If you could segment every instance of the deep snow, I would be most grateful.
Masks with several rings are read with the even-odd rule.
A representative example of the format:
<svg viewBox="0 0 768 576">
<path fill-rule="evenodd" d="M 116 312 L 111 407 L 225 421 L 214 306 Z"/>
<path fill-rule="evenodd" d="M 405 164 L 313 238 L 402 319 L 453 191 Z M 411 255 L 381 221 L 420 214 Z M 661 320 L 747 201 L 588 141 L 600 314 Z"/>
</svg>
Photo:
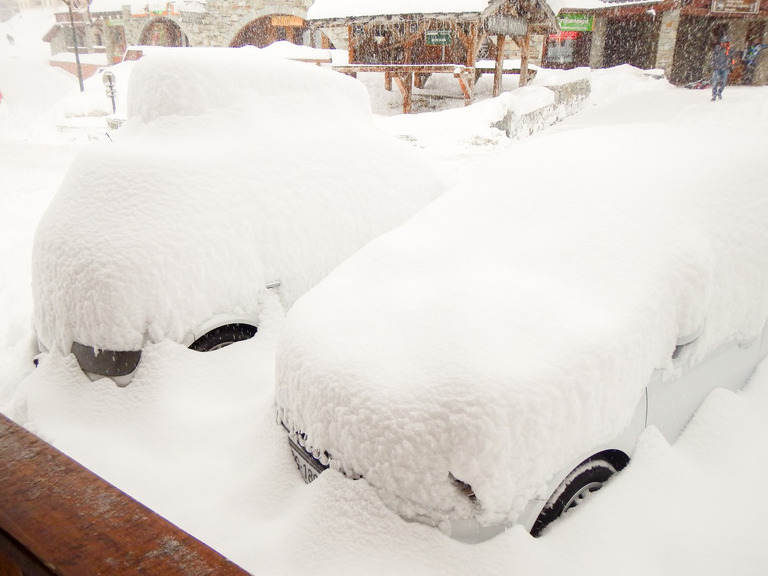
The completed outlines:
<svg viewBox="0 0 768 576">
<path fill-rule="evenodd" d="M 45 348 L 69 352 L 73 341 L 107 350 L 140 350 L 145 343 L 164 340 L 191 343 L 199 328 L 216 316 L 237 319 L 258 315 L 271 283 L 287 311 L 296 299 L 346 257 L 375 236 L 396 226 L 445 190 L 441 177 L 409 147 L 374 128 L 366 89 L 352 78 L 314 66 L 270 57 L 252 47 L 238 48 L 177 48 L 147 55 L 135 64 L 128 91 L 127 121 L 111 138 L 88 145 L 76 159 L 38 227 L 33 252 L 33 289 L 38 337 Z"/>
<path fill-rule="evenodd" d="M 51 21 L 31 30 L 25 47 L 22 27 L 17 20 L 0 26 L 1 33 L 13 26 L 17 46 L 10 48 L 0 32 L 0 146 L 0 240 L 5 248 L 0 261 L 0 409 L 135 497 L 254 573 L 383 574 L 554 574 L 703 575 L 764 575 L 768 568 L 762 528 L 768 509 L 762 494 L 768 478 L 768 367 L 763 366 L 743 393 L 715 392 L 672 447 L 653 429 L 644 434 L 632 464 L 590 501 L 538 541 L 517 528 L 479 546 L 462 545 L 423 525 L 407 523 L 385 507 L 373 488 L 330 471 L 308 487 L 301 481 L 274 416 L 273 353 L 282 320 L 279 306 L 272 307 L 256 339 L 203 356 L 166 340 L 146 349 L 144 377 L 121 390 L 108 381 L 91 382 L 80 373 L 73 358 L 52 359 L 33 372 L 32 305 L 29 266 L 33 230 L 82 142 L 51 127 L 62 111 L 49 109 L 63 94 L 26 110 L 18 102 L 32 102 L 40 82 L 60 81 L 59 71 L 45 67 L 38 43 Z M 743 126 L 768 124 L 768 88 L 727 87 L 722 102 L 710 103 L 708 93 L 675 89 L 624 68 L 593 73 L 592 107 L 550 131 L 581 131 L 583 145 L 588 147 L 604 125 L 685 123 L 704 139 L 709 126 L 730 125 L 731 141 L 712 143 L 724 151 L 715 168 L 728 171 L 729 157 L 740 154 Z M 471 187 L 479 173 L 507 165 L 535 139 L 519 142 L 477 139 L 486 145 L 468 145 L 463 132 L 434 155 L 456 186 Z M 614 174 L 618 184 L 639 176 L 649 178 L 655 173 L 655 154 L 649 149 L 631 173 Z M 568 182 L 563 175 L 551 170 L 540 175 L 542 195 Z M 765 191 L 764 170 L 759 164 L 745 169 L 751 187 Z M 617 148 L 605 157 L 593 156 L 589 176 L 609 167 Z M 4 72 L 22 61 L 29 63 L 22 81 L 12 81 Z M 428 122 L 409 130 L 428 151 Z M 71 91 L 77 91 L 77 79 L 64 78 Z M 546 153 L 555 158 L 563 152 L 553 148 Z M 392 98 L 386 93 L 373 106 Z M 376 122 L 386 128 L 387 117 Z"/>
<path fill-rule="evenodd" d="M 768 318 L 768 198 L 752 172 L 763 154 L 764 124 L 700 126 L 682 117 L 642 123 L 577 127 L 569 123 L 541 134 L 476 171 L 472 187 L 458 187 L 440 197 L 400 227 L 365 246 L 301 299 L 289 313 L 277 354 L 277 401 L 284 423 L 305 435 L 306 446 L 330 452 L 337 466 L 352 475 L 365 477 L 403 516 L 427 515 L 438 521 L 474 514 L 448 478 L 452 476 L 472 486 L 483 522 L 515 521 L 531 498 L 548 499 L 554 473 L 593 454 L 590 450 L 617 437 L 631 420 L 654 369 L 666 380 L 728 343 L 756 343 Z M 709 141 L 741 141 L 742 152 L 728 159 L 728 170 L 719 163 L 721 151 Z M 646 96 L 636 114 L 663 104 L 673 94 L 661 91 Z M 675 344 L 701 332 L 678 362 L 671 362 Z M 635 171 L 635 165 L 653 150 L 653 170 Z M 550 184 L 541 176 L 554 168 L 564 177 Z M 585 170 L 596 156 L 603 160 L 599 172 Z"/>
</svg>

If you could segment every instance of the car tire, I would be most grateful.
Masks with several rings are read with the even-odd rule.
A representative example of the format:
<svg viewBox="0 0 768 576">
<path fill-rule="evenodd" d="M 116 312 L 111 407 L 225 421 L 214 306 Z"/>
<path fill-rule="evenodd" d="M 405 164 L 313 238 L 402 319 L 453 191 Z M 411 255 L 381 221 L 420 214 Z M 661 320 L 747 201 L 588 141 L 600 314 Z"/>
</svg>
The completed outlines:
<svg viewBox="0 0 768 576">
<path fill-rule="evenodd" d="M 193 342 L 188 348 L 196 351 L 205 352 L 214 351 L 234 343 L 249 339 L 255 335 L 257 331 L 257 327 L 247 324 L 228 324 L 214 329 L 208 332 Z"/>
<path fill-rule="evenodd" d="M 587 460 L 575 468 L 563 481 L 542 510 L 530 532 L 535 537 L 539 537 L 546 528 L 563 515 L 583 502 L 586 497 L 600 489 L 607 480 L 618 471 L 609 461 L 599 458 Z"/>
</svg>

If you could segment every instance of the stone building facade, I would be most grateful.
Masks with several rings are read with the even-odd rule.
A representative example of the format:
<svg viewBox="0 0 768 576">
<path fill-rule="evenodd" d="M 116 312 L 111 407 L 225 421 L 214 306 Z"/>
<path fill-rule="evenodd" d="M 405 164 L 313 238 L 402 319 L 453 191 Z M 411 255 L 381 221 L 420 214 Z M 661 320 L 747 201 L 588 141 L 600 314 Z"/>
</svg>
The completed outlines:
<svg viewBox="0 0 768 576">
<path fill-rule="evenodd" d="M 728 83 L 741 84 L 768 84 L 768 49 L 762 49 L 757 58 L 750 60 L 751 48 L 764 45 L 768 48 L 768 0 L 664 0 L 656 2 L 629 2 L 616 7 L 605 1 L 606 7 L 587 12 L 591 23 L 588 29 L 575 33 L 574 43 L 582 46 L 583 58 L 573 58 L 562 67 L 589 66 L 593 68 L 609 67 L 621 64 L 630 64 L 639 68 L 663 70 L 666 77 L 675 84 L 684 84 L 711 77 L 709 58 L 712 48 L 724 34 L 729 38 L 734 64 Z M 549 65 L 545 54 L 544 65 Z"/>
<path fill-rule="evenodd" d="M 186 0 L 158 5 L 134 3 L 121 4 L 120 0 L 94 0 L 88 9 L 81 10 L 76 20 L 77 36 L 82 53 L 104 52 L 107 64 L 120 62 L 129 46 L 197 46 L 218 47 L 252 45 L 263 47 L 276 41 L 285 40 L 298 44 L 318 46 L 329 41 L 317 37 L 310 29 L 306 20 L 307 11 L 313 0 Z M 68 18 L 57 16 L 57 25 L 45 36 L 51 45 L 52 55 L 70 50 L 72 33 Z"/>
<path fill-rule="evenodd" d="M 708 54 L 722 34 L 729 35 L 736 65 L 730 83 L 768 84 L 768 47 L 750 64 L 744 59 L 754 45 L 768 45 L 768 0 L 643 0 L 620 2 L 602 0 L 600 8 L 588 10 L 561 10 L 557 17 L 581 24 L 588 22 L 587 28 L 559 31 L 534 37 L 529 49 L 531 62 L 549 67 L 587 66 L 597 68 L 628 64 L 644 69 L 661 69 L 673 83 L 682 84 L 709 77 Z M 179 0 L 162 4 L 163 0 L 91 0 L 91 4 L 74 15 L 76 38 L 82 54 L 103 54 L 103 65 L 120 62 L 129 46 L 265 46 L 280 40 L 317 47 L 347 48 L 348 30 L 331 28 L 313 29 L 306 18 L 313 0 Z M 62 9 L 56 24 L 44 38 L 51 43 L 51 54 L 72 52 L 73 36 L 69 15 Z"/>
</svg>

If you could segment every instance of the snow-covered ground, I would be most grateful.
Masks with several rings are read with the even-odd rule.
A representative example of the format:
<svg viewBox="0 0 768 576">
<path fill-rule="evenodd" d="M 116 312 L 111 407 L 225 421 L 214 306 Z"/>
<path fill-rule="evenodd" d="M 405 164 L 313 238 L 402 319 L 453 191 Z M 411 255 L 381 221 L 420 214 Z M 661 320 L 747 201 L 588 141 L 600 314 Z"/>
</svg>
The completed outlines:
<svg viewBox="0 0 768 576">
<path fill-rule="evenodd" d="M 274 350 L 283 320 L 279 310 L 264 315 L 257 338 L 212 353 L 198 354 L 167 340 L 148 346 L 142 360 L 144 377 L 125 388 L 84 378 L 72 356 L 32 367 L 34 348 L 30 267 L 33 232 L 75 155 L 95 133 L 56 130 L 55 125 L 73 107 L 60 103 L 80 99 L 76 79 L 45 65 L 46 49 L 38 40 L 51 24 L 44 14 L 25 13 L 0 27 L 0 243 L 0 410 L 253 573 L 282 574 L 538 574 L 723 575 L 765 575 L 768 571 L 763 525 L 768 505 L 762 497 L 768 478 L 768 367 L 764 363 L 743 393 L 714 392 L 674 446 L 652 428 L 643 435 L 632 463 L 594 498 L 538 540 L 516 528 L 480 545 L 461 544 L 426 526 L 405 521 L 385 507 L 370 485 L 329 472 L 309 486 L 302 483 L 274 414 Z M 721 170 L 729 171 L 729 157 L 740 154 L 740 130 L 768 129 L 768 88 L 728 87 L 722 102 L 710 103 L 708 93 L 678 89 L 627 68 L 592 73 L 593 90 L 589 108 L 549 131 L 579 131 L 583 146 L 626 124 L 645 124 L 649 132 L 658 123 L 706 138 L 708 126 L 728 125 L 732 140 L 711 142 L 722 149 Z M 543 147 L 547 132 L 520 142 L 488 137 L 487 117 L 470 106 L 457 121 L 457 133 L 443 136 L 433 158 L 456 186 L 470 190 L 479 173 L 507 168 L 531 142 Z M 541 175 L 541 196 L 575 178 L 600 178 L 602 156 L 580 174 L 558 174 L 557 165 L 568 149 L 551 148 L 552 170 Z M 403 133 L 403 118 L 391 118 L 393 94 L 380 92 L 372 81 L 369 85 L 378 125 L 388 132 Z M 433 113 L 437 123 L 413 117 L 408 139 L 430 152 L 430 127 L 457 116 L 453 110 Z M 654 149 L 636 160 L 636 173 L 612 174 L 618 187 L 626 179 L 655 173 Z M 768 193 L 763 167 L 756 165 L 740 179 Z M 478 119 L 476 139 L 465 138 L 473 116 Z M 17 42 L 9 47 L 4 33 L 11 30 Z M 510 174 L 510 195 L 516 178 Z"/>
</svg>

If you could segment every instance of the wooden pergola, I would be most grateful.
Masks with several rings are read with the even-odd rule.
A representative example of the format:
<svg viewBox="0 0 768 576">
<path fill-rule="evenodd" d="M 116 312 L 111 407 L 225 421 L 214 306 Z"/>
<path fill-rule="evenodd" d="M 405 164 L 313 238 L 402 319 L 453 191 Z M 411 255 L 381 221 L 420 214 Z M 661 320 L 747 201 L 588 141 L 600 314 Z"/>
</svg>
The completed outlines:
<svg viewBox="0 0 768 576">
<path fill-rule="evenodd" d="M 532 76 L 528 67 L 528 51 L 531 35 L 557 28 L 555 16 L 544 0 L 491 0 L 483 11 L 450 12 L 378 13 L 367 15 L 345 15 L 342 10 L 329 17 L 327 10 L 322 18 L 313 18 L 311 8 L 308 17 L 313 28 L 345 28 L 348 40 L 349 64 L 333 68 L 350 76 L 362 72 L 380 72 L 384 74 L 385 87 L 390 90 L 393 80 L 403 94 L 403 113 L 411 113 L 413 87 L 421 88 L 432 73 L 450 73 L 458 80 L 466 104 L 471 102 L 475 81 L 484 70 L 477 67 L 477 59 L 480 48 L 491 36 L 496 40 L 487 44 L 496 63 L 494 71 L 494 96 L 500 92 L 502 73 L 519 73 L 521 86 L 526 85 Z M 505 69 L 503 65 L 504 44 L 508 35 L 521 48 L 522 57 L 519 69 Z M 329 4 L 335 0 L 321 0 Z M 381 12 L 372 7 L 370 12 Z"/>
</svg>

